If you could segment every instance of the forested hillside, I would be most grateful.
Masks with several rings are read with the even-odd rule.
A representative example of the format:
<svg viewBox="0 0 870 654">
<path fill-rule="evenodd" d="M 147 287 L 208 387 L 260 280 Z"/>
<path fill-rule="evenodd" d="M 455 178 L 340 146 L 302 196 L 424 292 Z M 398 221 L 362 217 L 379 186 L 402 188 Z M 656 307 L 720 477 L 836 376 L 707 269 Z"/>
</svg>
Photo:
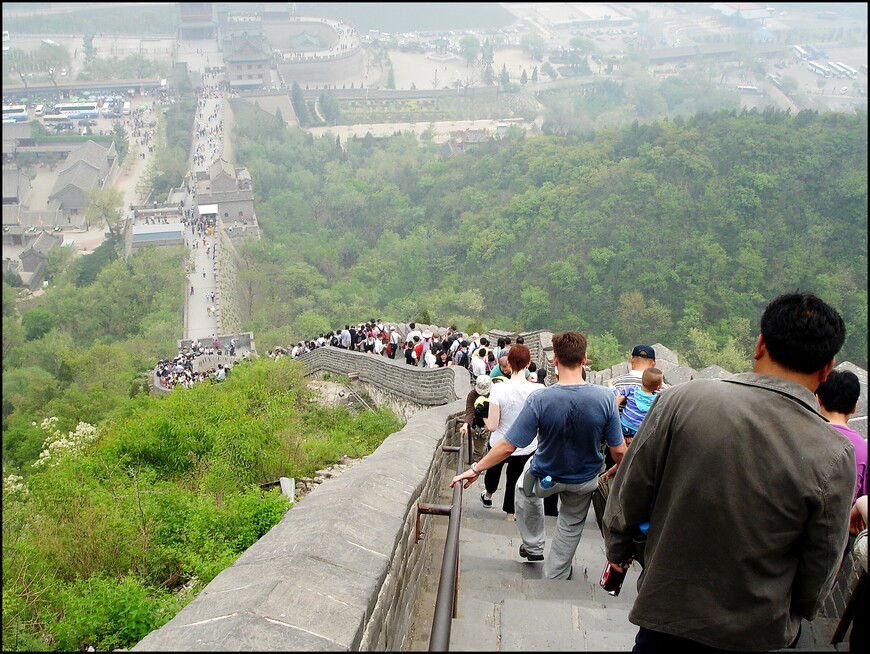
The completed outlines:
<svg viewBox="0 0 870 654">
<path fill-rule="evenodd" d="M 842 311 L 850 332 L 840 358 L 867 366 L 867 115 L 768 112 L 739 114 L 728 111 L 580 135 L 524 137 L 516 133 L 444 161 L 435 143 L 419 145 L 412 135 L 351 140 L 344 151 L 333 137 L 316 138 L 285 128 L 263 113 L 238 117 L 237 157 L 251 172 L 257 194 L 259 219 L 268 238 L 242 247 L 251 267 L 241 277 L 250 294 L 248 308 L 259 343 L 285 343 L 357 319 L 409 320 L 426 317 L 433 323 L 521 330 L 579 328 L 624 350 L 637 342 L 663 342 L 681 353 L 691 366 L 718 364 L 735 371 L 747 367 L 761 307 L 777 294 L 797 288 L 814 291 Z"/>
<path fill-rule="evenodd" d="M 402 425 L 388 409 L 352 413 L 345 407 L 322 407 L 308 388 L 303 366 L 287 357 L 277 361 L 264 357 L 234 366 L 231 375 L 221 384 L 202 384 L 161 397 L 142 394 L 118 404 L 117 410 L 99 425 L 83 421 L 69 431 L 58 417 L 49 415 L 36 426 L 46 441 L 37 463 L 25 467 L 21 475 L 3 475 L 3 651 L 108 651 L 132 647 L 152 630 L 165 623 L 204 586 L 277 523 L 289 507 L 287 496 L 258 487 L 281 476 L 302 477 L 347 455 L 362 458 Z"/>
</svg>

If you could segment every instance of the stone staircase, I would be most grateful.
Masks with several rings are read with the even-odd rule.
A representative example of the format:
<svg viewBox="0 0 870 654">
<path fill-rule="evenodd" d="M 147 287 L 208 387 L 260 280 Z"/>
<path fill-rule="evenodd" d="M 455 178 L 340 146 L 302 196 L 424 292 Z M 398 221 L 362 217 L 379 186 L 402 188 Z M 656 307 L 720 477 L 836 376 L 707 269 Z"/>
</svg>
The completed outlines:
<svg viewBox="0 0 870 654">
<path fill-rule="evenodd" d="M 638 628 L 627 620 L 637 594 L 636 583 L 641 569 L 634 563 L 618 597 L 610 596 L 597 584 L 605 562 L 604 542 L 596 523 L 594 509 L 590 507 L 582 538 L 575 553 L 573 578 L 569 581 L 540 578 L 542 563 L 530 563 L 518 556 L 521 540 L 515 522 L 506 520 L 501 509 L 502 489 L 493 496 L 493 509 L 485 509 L 478 499 L 483 482 L 477 482 L 464 492 L 460 545 L 460 574 L 457 595 L 457 616 L 452 622 L 450 651 L 630 651 Z M 835 647 L 829 644 L 837 620 L 821 619 L 805 624 L 797 648 L 804 651 L 848 651 L 847 641 Z M 433 602 L 440 566 L 440 558 L 426 576 L 431 580 L 427 594 Z M 405 650 L 424 651 L 428 648 L 428 633 L 422 633 Z M 438 527 L 425 537 L 442 541 L 447 521 L 439 517 Z M 545 520 L 548 542 L 554 530 L 557 518 L 547 516 Z"/>
<path fill-rule="evenodd" d="M 627 616 L 636 595 L 635 584 L 639 571 L 636 564 L 629 573 L 619 597 L 612 597 L 599 587 L 598 581 L 605 562 L 604 544 L 591 508 L 574 560 L 574 575 L 571 581 L 541 579 L 541 563 L 530 563 L 519 557 L 518 551 L 521 541 L 516 524 L 506 519 L 500 508 L 502 490 L 494 495 L 493 509 L 484 509 L 478 498 L 480 489 L 476 483 L 464 493 L 462 528 L 460 534 L 460 576 L 457 617 L 453 622 L 450 649 L 456 651 L 480 650 L 491 651 L 626 651 L 632 648 L 636 627 L 628 622 Z M 549 516 L 545 520 L 548 537 L 553 533 L 557 519 Z"/>
</svg>

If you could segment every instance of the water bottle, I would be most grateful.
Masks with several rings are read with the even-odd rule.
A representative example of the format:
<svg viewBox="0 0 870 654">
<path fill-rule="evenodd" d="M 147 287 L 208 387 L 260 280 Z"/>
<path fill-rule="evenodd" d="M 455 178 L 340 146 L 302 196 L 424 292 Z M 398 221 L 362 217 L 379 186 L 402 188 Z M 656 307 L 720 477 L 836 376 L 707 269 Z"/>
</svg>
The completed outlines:
<svg viewBox="0 0 870 654">
<path fill-rule="evenodd" d="M 638 534 L 633 539 L 635 550 L 635 555 L 634 557 L 643 568 L 644 564 L 644 555 L 647 536 L 650 526 L 649 521 L 642 523 L 638 526 Z"/>
<path fill-rule="evenodd" d="M 547 490 L 553 487 L 555 483 L 551 476 L 548 475 L 540 480 L 540 486 L 543 490 Z"/>
</svg>

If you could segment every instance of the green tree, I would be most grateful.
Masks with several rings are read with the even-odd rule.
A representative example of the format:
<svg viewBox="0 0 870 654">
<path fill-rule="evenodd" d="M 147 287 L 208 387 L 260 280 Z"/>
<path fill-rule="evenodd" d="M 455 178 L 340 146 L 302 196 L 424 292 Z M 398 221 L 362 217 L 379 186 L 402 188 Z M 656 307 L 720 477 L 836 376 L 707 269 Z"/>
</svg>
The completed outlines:
<svg viewBox="0 0 870 654">
<path fill-rule="evenodd" d="M 481 45 L 479 39 L 473 35 L 465 35 L 460 41 L 460 52 L 462 56 L 466 61 L 466 64 L 469 65 L 474 62 L 481 51 Z"/>
<path fill-rule="evenodd" d="M 596 49 L 595 44 L 593 40 L 582 36 L 576 36 L 571 38 L 570 43 L 571 48 L 581 55 L 592 54 Z"/>
<path fill-rule="evenodd" d="M 589 335 L 587 341 L 587 353 L 591 367 L 595 370 L 603 370 L 611 367 L 625 360 L 625 356 L 620 348 L 617 340 L 611 331 L 606 331 L 599 336 Z"/>
<path fill-rule="evenodd" d="M 3 282 L 2 287 L 2 313 L 3 317 L 10 317 L 15 315 L 16 311 L 15 304 L 15 300 L 17 296 L 17 291 L 7 283 Z"/>
<path fill-rule="evenodd" d="M 38 339 L 56 327 L 59 322 L 58 317 L 50 311 L 41 307 L 35 307 L 25 311 L 22 315 L 21 323 L 24 330 L 26 340 L 30 341 Z"/>
<path fill-rule="evenodd" d="M 291 103 L 296 114 L 297 123 L 301 126 L 305 126 L 309 124 L 310 120 L 307 107 L 303 93 L 298 83 L 294 81 L 291 90 Z"/>
<path fill-rule="evenodd" d="M 521 49 L 535 60 L 541 61 L 547 48 L 547 44 L 543 37 L 536 33 L 534 34 L 527 34 L 523 36 L 520 42 Z"/>
<path fill-rule="evenodd" d="M 293 323 L 293 332 L 298 340 L 310 340 L 328 332 L 331 328 L 331 323 L 326 317 L 313 311 L 307 311 L 298 315 Z"/>
<path fill-rule="evenodd" d="M 116 239 L 120 239 L 122 231 L 122 219 L 123 197 L 118 189 L 109 186 L 102 188 L 89 189 L 86 193 L 89 203 L 85 213 L 87 220 L 94 225 L 104 225 L 111 235 Z"/>
</svg>

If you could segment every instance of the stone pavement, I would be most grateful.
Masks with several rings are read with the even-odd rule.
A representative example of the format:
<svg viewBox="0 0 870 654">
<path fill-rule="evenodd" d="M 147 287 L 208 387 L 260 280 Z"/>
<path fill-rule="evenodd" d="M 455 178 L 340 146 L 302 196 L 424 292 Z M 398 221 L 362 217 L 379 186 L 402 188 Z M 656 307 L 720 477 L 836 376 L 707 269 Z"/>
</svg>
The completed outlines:
<svg viewBox="0 0 870 654">
<path fill-rule="evenodd" d="M 573 560 L 574 573 L 571 581 L 541 579 L 541 563 L 529 563 L 517 554 L 521 539 L 515 522 L 506 520 L 501 508 L 504 481 L 502 477 L 501 487 L 493 496 L 493 508 L 485 509 L 478 498 L 483 487 L 480 480 L 464 491 L 460 537 L 460 569 L 457 596 L 457 617 L 452 621 L 450 651 L 631 651 L 638 628 L 628 621 L 628 614 L 637 595 L 636 583 L 641 569 L 637 563 L 632 564 L 618 598 L 608 595 L 598 584 L 605 563 L 604 542 L 596 522 L 594 508 L 590 506 L 582 537 Z M 437 518 L 424 537 L 437 540 L 433 561 L 422 582 L 418 613 L 405 651 L 427 651 L 428 645 L 447 524 L 447 518 Z M 821 618 L 811 623 L 804 622 L 797 649 L 805 651 L 849 651 L 847 642 L 835 647 L 828 644 L 836 623 Z M 557 518 L 546 516 L 547 554 Z M 437 502 L 450 504 L 450 496 L 443 493 Z M 454 474 L 448 470 L 445 474 L 445 485 Z"/>
<path fill-rule="evenodd" d="M 193 286 L 194 294 L 190 293 L 189 287 L 186 308 L 184 339 L 197 339 L 211 337 L 217 333 L 217 321 L 216 314 L 207 312 L 207 306 L 218 306 L 218 300 L 206 300 L 206 293 L 212 293 L 216 291 L 215 261 L 212 249 L 206 254 L 207 248 L 214 248 L 218 240 L 217 236 L 208 236 L 199 239 L 198 247 L 191 250 L 194 267 L 189 276 L 189 286 Z M 195 238 L 189 228 L 186 231 L 186 239 L 189 245 Z"/>
<path fill-rule="evenodd" d="M 636 627 L 628 622 L 627 615 L 637 594 L 635 586 L 639 572 L 638 564 L 633 564 L 618 597 L 612 597 L 599 586 L 598 581 L 605 563 L 604 544 L 591 507 L 574 560 L 574 575 L 571 581 L 541 579 L 542 563 L 530 563 L 519 557 L 518 548 L 522 542 L 515 522 L 506 520 L 501 508 L 503 488 L 493 495 L 493 508 L 485 509 L 479 500 L 482 484 L 478 481 L 463 493 L 462 528 L 460 532 L 460 575 L 457 618 L 453 622 L 450 650 L 533 651 L 607 650 L 626 651 L 632 648 Z M 548 540 L 545 556 L 558 518 L 547 517 L 545 521 Z"/>
</svg>

